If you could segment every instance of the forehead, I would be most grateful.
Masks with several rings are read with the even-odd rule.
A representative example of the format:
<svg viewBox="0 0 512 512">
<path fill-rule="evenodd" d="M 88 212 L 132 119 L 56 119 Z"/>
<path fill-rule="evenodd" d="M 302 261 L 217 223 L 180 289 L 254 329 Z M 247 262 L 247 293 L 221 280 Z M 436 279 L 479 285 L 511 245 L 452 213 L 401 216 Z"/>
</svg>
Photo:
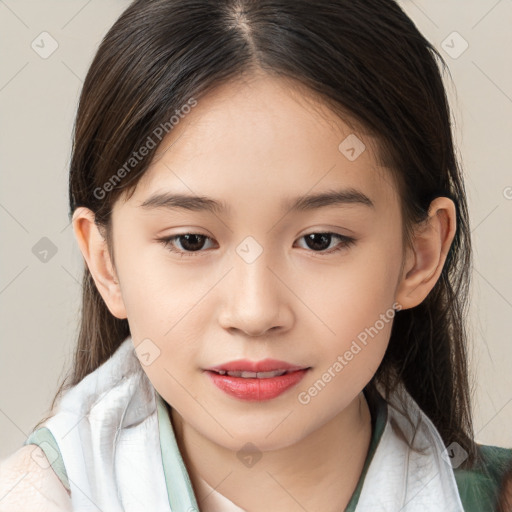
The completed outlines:
<svg viewBox="0 0 512 512">
<path fill-rule="evenodd" d="M 184 115 L 162 141 L 151 164 L 139 182 L 130 202 L 139 206 L 157 193 L 170 192 L 219 198 L 226 211 L 250 203 L 262 206 L 279 202 L 279 207 L 291 206 L 291 198 L 328 190 L 349 189 L 357 191 L 376 202 L 396 199 L 390 171 L 381 166 L 377 154 L 377 142 L 375 138 L 355 128 L 350 121 L 344 121 L 309 91 L 294 82 L 264 75 L 224 84 L 198 100 L 197 105 Z"/>
</svg>

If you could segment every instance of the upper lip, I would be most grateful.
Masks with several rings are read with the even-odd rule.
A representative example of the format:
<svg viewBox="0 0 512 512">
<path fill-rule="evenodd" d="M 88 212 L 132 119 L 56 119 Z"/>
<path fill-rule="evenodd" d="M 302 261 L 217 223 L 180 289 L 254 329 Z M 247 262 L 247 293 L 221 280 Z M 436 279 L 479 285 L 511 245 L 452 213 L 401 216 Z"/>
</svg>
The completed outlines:
<svg viewBox="0 0 512 512">
<path fill-rule="evenodd" d="M 257 373 L 258 372 L 265 372 L 281 370 L 292 371 L 306 369 L 307 367 L 295 365 L 283 361 L 272 359 L 266 359 L 259 361 L 252 361 L 244 359 L 232 361 L 205 369 L 208 371 L 245 371 Z"/>
</svg>

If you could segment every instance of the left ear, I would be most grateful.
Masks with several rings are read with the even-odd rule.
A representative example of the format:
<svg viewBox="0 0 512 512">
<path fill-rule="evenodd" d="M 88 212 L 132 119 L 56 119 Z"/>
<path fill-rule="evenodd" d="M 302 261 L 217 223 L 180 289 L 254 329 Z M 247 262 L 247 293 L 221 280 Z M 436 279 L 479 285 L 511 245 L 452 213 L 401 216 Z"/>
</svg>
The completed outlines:
<svg viewBox="0 0 512 512">
<path fill-rule="evenodd" d="M 416 227 L 413 236 L 413 248 L 408 248 L 406 262 L 396 293 L 396 301 L 405 309 L 415 307 L 423 301 L 433 288 L 440 276 L 456 231 L 456 210 L 455 205 L 451 199 L 444 197 L 438 197 L 431 202 L 429 209 L 429 215 L 427 219 Z"/>
</svg>

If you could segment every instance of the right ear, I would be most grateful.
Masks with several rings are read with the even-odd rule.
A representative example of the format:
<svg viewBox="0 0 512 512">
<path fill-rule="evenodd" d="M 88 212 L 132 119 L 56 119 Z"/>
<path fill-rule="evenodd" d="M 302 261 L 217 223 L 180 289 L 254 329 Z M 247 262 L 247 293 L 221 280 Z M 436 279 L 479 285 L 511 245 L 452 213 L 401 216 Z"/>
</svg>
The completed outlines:
<svg viewBox="0 0 512 512">
<path fill-rule="evenodd" d="M 120 319 L 127 318 L 126 309 L 122 297 L 120 285 L 108 251 L 107 243 L 95 222 L 95 215 L 90 209 L 83 207 L 79 207 L 74 211 L 72 220 L 73 230 L 82 254 L 86 262 L 98 290 L 105 302 L 112 315 Z"/>
</svg>

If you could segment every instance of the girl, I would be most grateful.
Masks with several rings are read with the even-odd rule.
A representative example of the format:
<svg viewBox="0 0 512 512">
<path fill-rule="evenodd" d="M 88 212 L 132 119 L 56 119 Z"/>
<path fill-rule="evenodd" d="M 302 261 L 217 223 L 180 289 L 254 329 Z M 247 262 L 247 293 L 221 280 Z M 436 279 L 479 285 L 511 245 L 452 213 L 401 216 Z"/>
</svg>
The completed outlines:
<svg viewBox="0 0 512 512">
<path fill-rule="evenodd" d="M 393 0 L 137 0 L 126 10 L 104 38 L 85 80 L 76 120 L 69 186 L 70 218 L 84 261 L 82 319 L 73 370 L 56 395 L 50 417 L 39 423 L 22 448 L 2 465 L 3 511 L 44 507 L 48 510 L 213 512 L 248 511 L 454 511 L 509 510 L 512 449 L 478 445 L 474 442 L 466 354 L 465 312 L 471 259 L 470 230 L 462 175 L 455 157 L 448 106 L 436 58 L 442 59 Z"/>
</svg>

